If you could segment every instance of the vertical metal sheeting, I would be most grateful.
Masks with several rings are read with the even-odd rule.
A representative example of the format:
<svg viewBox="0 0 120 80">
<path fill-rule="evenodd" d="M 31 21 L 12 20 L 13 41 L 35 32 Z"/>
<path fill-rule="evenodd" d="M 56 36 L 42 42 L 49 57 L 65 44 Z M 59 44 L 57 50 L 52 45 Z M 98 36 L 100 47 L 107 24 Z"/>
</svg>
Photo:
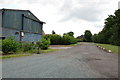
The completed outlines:
<svg viewBox="0 0 120 80">
<path fill-rule="evenodd" d="M 2 9 L 0 12 L 0 27 L 2 27 Z"/>
<path fill-rule="evenodd" d="M 24 19 L 23 24 L 24 22 L 23 27 L 23 31 L 37 33 L 42 33 L 41 27 L 42 29 L 42 23 L 37 22 L 38 20 L 30 13 L 28 12 L 30 11 L 19 11 L 5 10 L 3 18 L 4 18 L 3 25 L 3 27 L 9 28 L 13 29 L 22 30 L 22 14 L 26 15 L 24 16 L 30 17 L 28 18 L 24 17 Z M 34 19 L 34 20 L 28 19 L 30 18 Z M 35 19 L 37 21 L 34 21 Z"/>
</svg>

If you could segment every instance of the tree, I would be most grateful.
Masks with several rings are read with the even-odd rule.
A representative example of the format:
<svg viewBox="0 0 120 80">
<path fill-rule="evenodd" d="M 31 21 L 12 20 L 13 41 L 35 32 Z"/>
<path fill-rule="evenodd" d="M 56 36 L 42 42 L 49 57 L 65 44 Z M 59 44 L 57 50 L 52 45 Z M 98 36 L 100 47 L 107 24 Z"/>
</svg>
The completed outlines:
<svg viewBox="0 0 120 80">
<path fill-rule="evenodd" d="M 96 43 L 100 42 L 98 40 L 98 34 L 94 34 L 92 37 L 92 41 Z"/>
<path fill-rule="evenodd" d="M 116 10 L 114 14 L 115 14 L 115 16 L 113 20 L 114 22 L 112 23 L 115 23 L 111 26 L 113 26 L 112 31 L 113 34 L 111 35 L 110 42 L 112 44 L 120 46 L 120 9 Z"/>
<path fill-rule="evenodd" d="M 72 37 L 74 37 L 74 32 L 71 31 L 66 34 Z"/>
<path fill-rule="evenodd" d="M 108 18 L 105 19 L 105 23 L 104 27 L 101 32 L 100 31 L 97 35 L 97 42 L 102 43 L 109 44 L 110 43 L 111 44 L 120 46 L 120 9 L 116 10 L 114 14 L 116 15 L 109 15 Z M 96 42 L 95 40 L 96 38 L 95 34 L 93 37 L 93 41 Z"/>
<path fill-rule="evenodd" d="M 52 34 L 56 34 L 54 30 L 53 29 Z"/>
<path fill-rule="evenodd" d="M 92 34 L 90 30 L 86 30 L 84 34 L 84 41 L 89 42 L 93 41 L 92 40 Z"/>
</svg>

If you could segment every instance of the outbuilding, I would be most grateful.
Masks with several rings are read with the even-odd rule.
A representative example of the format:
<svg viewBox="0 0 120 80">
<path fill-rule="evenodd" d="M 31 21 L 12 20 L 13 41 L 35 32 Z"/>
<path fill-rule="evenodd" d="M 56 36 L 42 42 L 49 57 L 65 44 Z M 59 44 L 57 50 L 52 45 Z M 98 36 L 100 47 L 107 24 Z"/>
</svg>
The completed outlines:
<svg viewBox="0 0 120 80">
<path fill-rule="evenodd" d="M 40 40 L 42 36 L 43 26 L 43 25 L 45 22 L 39 20 L 33 13 L 28 10 L 24 10 L 8 9 L 0 9 L 0 38 L 3 39 L 7 38 L 11 35 L 13 36 L 15 41 L 30 42 L 35 42 Z"/>
</svg>

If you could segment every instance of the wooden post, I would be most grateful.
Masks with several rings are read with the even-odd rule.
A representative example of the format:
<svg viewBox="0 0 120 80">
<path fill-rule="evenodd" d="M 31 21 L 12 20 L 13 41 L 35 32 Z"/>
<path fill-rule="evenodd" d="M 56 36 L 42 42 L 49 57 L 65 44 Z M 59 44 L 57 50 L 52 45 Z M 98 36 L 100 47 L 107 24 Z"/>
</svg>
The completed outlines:
<svg viewBox="0 0 120 80">
<path fill-rule="evenodd" d="M 20 43 L 22 43 L 22 31 L 20 31 Z"/>
<path fill-rule="evenodd" d="M 22 43 L 22 34 L 24 23 L 24 14 L 22 14 L 22 25 L 21 23 L 22 27 L 21 25 L 20 37 L 20 43 Z"/>
</svg>

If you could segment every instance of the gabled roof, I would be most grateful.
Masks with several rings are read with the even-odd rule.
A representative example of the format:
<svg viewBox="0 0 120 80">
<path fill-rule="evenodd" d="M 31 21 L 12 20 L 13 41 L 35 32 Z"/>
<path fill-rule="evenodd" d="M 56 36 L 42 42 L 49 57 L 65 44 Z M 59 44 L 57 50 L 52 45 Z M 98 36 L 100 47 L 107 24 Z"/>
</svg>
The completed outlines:
<svg viewBox="0 0 120 80">
<path fill-rule="evenodd" d="M 27 11 L 33 15 L 39 22 L 46 24 L 45 22 L 39 20 L 30 10 L 26 10 L 14 9 L 8 9 L 2 8 L 4 9 L 0 9 L 0 10 L 5 11 L 7 10 L 12 11 Z"/>
</svg>

